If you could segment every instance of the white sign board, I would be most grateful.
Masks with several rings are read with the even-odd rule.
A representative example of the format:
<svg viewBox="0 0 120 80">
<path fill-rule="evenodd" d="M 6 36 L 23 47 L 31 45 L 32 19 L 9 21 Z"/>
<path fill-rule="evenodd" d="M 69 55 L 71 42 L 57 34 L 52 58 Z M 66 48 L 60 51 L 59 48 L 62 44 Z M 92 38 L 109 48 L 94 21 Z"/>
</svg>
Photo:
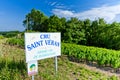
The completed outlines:
<svg viewBox="0 0 120 80">
<path fill-rule="evenodd" d="M 25 33 L 25 44 L 26 58 L 26 62 L 37 60 L 48 58 L 57 56 L 61 55 L 61 34 L 59 33 Z"/>
<path fill-rule="evenodd" d="M 38 73 L 38 65 L 37 61 L 30 61 L 32 62 L 28 62 L 28 69 L 27 67 L 28 71 L 28 75 L 31 76 L 32 76 Z"/>
</svg>

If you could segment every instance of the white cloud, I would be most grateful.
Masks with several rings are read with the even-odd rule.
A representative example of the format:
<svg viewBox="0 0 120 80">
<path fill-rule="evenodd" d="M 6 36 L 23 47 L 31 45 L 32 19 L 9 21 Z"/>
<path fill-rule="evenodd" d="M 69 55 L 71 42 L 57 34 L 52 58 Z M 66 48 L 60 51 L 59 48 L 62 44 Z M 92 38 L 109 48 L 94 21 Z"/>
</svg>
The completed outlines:
<svg viewBox="0 0 120 80">
<path fill-rule="evenodd" d="M 66 7 L 62 5 L 56 5 L 55 7 L 60 9 L 64 9 Z"/>
<path fill-rule="evenodd" d="M 55 8 L 59 9 L 63 9 L 67 7 L 63 5 L 65 4 L 57 3 L 55 6 Z"/>
<path fill-rule="evenodd" d="M 81 12 L 76 13 L 76 12 L 68 10 L 58 9 L 54 9 L 52 10 L 53 14 L 58 15 L 60 17 L 64 17 L 68 18 L 72 17 L 76 17 L 80 19 L 84 19 L 88 18 L 92 20 L 99 18 L 103 18 L 108 22 L 109 22 L 113 21 L 118 20 L 118 15 L 120 15 L 120 5 L 115 5 L 111 6 L 102 6 L 97 8 L 93 8 L 89 10 Z"/>
<path fill-rule="evenodd" d="M 52 12 L 56 15 L 60 17 L 67 17 L 65 18 L 73 17 L 74 13 L 71 11 L 59 9 L 53 9 L 53 11 Z"/>
<path fill-rule="evenodd" d="M 49 5 L 53 6 L 58 2 L 53 2 Z"/>
<path fill-rule="evenodd" d="M 57 4 L 57 2 L 47 2 L 48 5 L 53 6 Z"/>
<path fill-rule="evenodd" d="M 63 6 L 65 5 L 59 2 L 48 2 L 48 5 L 53 7 L 57 9 L 66 9 L 66 6 Z"/>
</svg>

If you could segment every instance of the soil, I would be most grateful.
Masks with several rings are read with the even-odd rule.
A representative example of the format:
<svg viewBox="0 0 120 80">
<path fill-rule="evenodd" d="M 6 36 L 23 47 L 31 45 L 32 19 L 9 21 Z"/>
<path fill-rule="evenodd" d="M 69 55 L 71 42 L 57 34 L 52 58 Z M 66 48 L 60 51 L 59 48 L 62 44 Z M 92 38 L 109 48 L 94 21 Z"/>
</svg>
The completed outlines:
<svg viewBox="0 0 120 80">
<path fill-rule="evenodd" d="M 82 66 L 83 67 L 89 70 L 99 72 L 109 76 L 113 76 L 113 75 L 118 77 L 119 79 L 120 77 L 120 70 L 117 71 L 119 72 L 114 72 L 116 71 L 112 68 L 108 67 L 98 67 L 95 63 L 94 65 L 92 64 L 93 65 L 89 64 L 82 63 L 72 62 L 73 64 Z"/>
</svg>

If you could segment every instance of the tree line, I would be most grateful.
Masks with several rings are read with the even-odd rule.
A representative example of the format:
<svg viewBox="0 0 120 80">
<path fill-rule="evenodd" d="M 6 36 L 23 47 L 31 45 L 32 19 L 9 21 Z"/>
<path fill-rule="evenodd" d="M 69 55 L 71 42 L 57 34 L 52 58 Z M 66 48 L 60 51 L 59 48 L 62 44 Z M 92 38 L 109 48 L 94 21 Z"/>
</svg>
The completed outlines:
<svg viewBox="0 0 120 80">
<path fill-rule="evenodd" d="M 120 23 L 116 22 L 108 23 L 102 18 L 100 18 L 96 20 L 92 21 L 89 19 L 81 20 L 75 17 L 73 17 L 69 19 L 63 18 L 65 17 L 59 18 L 59 17 L 55 15 L 51 15 L 50 17 L 46 16 L 45 14 L 38 10 L 34 9 L 32 9 L 28 14 L 26 14 L 24 22 L 23 20 L 23 25 L 24 25 L 26 30 L 29 30 L 43 32 L 61 32 L 61 34 L 62 42 L 71 43 L 79 44 L 81 45 L 94 46 L 106 48 L 111 49 L 119 50 L 120 48 Z"/>
</svg>

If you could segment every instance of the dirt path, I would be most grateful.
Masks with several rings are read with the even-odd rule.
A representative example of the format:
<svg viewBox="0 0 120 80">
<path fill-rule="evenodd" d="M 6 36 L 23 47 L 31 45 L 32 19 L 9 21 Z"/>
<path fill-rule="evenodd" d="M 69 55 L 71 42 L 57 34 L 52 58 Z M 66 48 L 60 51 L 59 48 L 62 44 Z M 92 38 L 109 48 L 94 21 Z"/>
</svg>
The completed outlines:
<svg viewBox="0 0 120 80">
<path fill-rule="evenodd" d="M 108 67 L 102 67 L 100 68 L 95 66 L 91 66 L 86 64 L 81 63 L 71 62 L 76 65 L 81 66 L 89 70 L 99 72 L 109 76 L 113 76 L 114 75 L 119 77 L 120 79 L 120 73 L 117 73 L 111 72 L 112 68 Z"/>
<path fill-rule="evenodd" d="M 3 49 L 4 45 L 3 45 L 6 41 L 6 39 L 0 39 L 0 56 L 3 56 Z"/>
<path fill-rule="evenodd" d="M 3 45 L 2 46 L 3 41 L 4 40 L 0 39 L 0 57 L 2 55 L 2 51 Z"/>
</svg>

